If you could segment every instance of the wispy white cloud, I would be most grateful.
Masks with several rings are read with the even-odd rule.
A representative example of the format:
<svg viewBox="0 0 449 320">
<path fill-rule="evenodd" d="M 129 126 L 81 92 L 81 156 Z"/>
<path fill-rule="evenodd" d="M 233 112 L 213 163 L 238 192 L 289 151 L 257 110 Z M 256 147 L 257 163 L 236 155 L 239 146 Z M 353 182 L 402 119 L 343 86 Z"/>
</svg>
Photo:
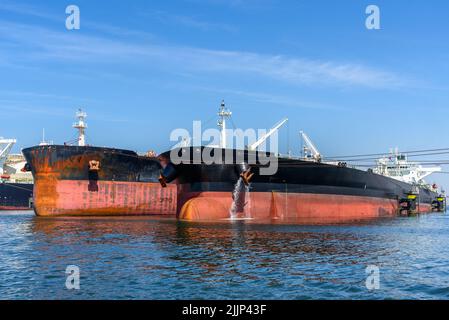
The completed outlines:
<svg viewBox="0 0 449 320">
<path fill-rule="evenodd" d="M 7 99 L 0 99 L 0 111 L 9 115 L 25 115 L 29 114 L 38 115 L 46 117 L 59 118 L 72 118 L 76 109 L 80 105 L 73 104 L 81 99 L 76 98 L 71 101 L 64 104 L 54 104 L 53 97 L 48 101 L 52 101 L 53 105 L 49 105 L 44 102 L 29 101 L 21 98 L 11 100 Z M 90 107 L 89 118 L 96 122 L 117 123 L 127 123 L 131 122 L 136 123 L 140 121 L 140 119 L 136 119 L 124 118 L 123 116 L 109 112 L 107 113 L 97 111 L 93 111 Z"/>
<path fill-rule="evenodd" d="M 99 61 L 106 62 L 119 59 L 122 63 L 137 60 L 141 64 L 162 63 L 177 68 L 178 72 L 225 72 L 239 74 L 255 75 L 296 84 L 314 84 L 344 86 L 351 85 L 379 88 L 401 87 L 407 84 L 406 80 L 393 73 L 359 64 L 329 61 L 324 61 L 279 55 L 271 55 L 237 51 L 223 51 L 198 48 L 148 44 L 143 41 L 136 43 L 129 41 L 128 36 L 136 36 L 146 40 L 154 39 L 151 34 L 141 31 L 83 21 L 83 25 L 99 32 L 126 38 L 124 39 L 114 39 L 98 36 L 82 36 L 32 25 L 3 22 L 0 26 L 0 36 L 2 40 L 0 47 L 0 63 L 4 65 L 14 65 L 13 60 L 17 65 L 19 60 L 11 46 L 22 49 L 27 48 L 25 56 L 30 59 L 54 59 L 76 61 Z M 203 21 L 193 17 L 171 14 L 160 11 L 152 12 L 162 20 L 202 29 L 219 28 L 232 30 L 232 26 Z M 0 10 L 39 17 L 54 21 L 62 19 L 35 7 L 6 1 L 0 3 Z M 248 1 L 236 0 L 229 5 L 245 5 Z"/>
<path fill-rule="evenodd" d="M 39 105 L 34 104 L 34 105 L 27 104 L 14 102 L 10 103 L 6 103 L 6 101 L 0 100 L 0 111 L 7 113 L 8 115 L 13 114 L 23 115 L 32 114 L 37 114 L 45 116 L 60 117 L 65 117 L 69 114 L 71 109 L 63 107 L 50 107 Z"/>
<path fill-rule="evenodd" d="M 2 21 L 0 25 L 0 36 L 2 40 L 0 47 L 0 60 L 12 60 L 21 61 L 46 60 L 74 61 L 88 63 L 106 63 L 111 62 L 123 64 L 138 64 L 142 66 L 155 66 L 189 72 L 219 72 L 243 76 L 255 76 L 297 85 L 361 86 L 375 88 L 393 88 L 407 85 L 407 81 L 394 73 L 359 64 L 324 61 L 279 55 L 271 55 L 240 51 L 213 50 L 190 47 L 150 44 L 139 42 L 134 42 L 127 39 L 115 39 L 97 36 L 87 36 L 67 31 L 54 31 L 48 28 L 25 24 L 13 23 Z M 5 43 L 12 43 L 21 48 L 21 54 L 7 48 Z"/>
<path fill-rule="evenodd" d="M 250 9 L 259 8 L 265 8 L 269 7 L 274 4 L 278 0 L 184 0 L 188 2 L 202 5 L 209 4 L 207 5 L 222 6 L 232 8 L 246 8 Z"/>
<path fill-rule="evenodd" d="M 229 24 L 224 23 L 210 22 L 195 16 L 184 15 L 176 14 L 158 10 L 153 11 L 141 13 L 142 15 L 156 19 L 161 22 L 168 25 L 183 26 L 199 29 L 203 31 L 220 30 L 229 32 L 233 32 L 237 31 L 237 27 Z"/>
<path fill-rule="evenodd" d="M 318 84 L 342 86 L 349 85 L 356 85 L 370 87 L 395 87 L 404 85 L 404 81 L 393 73 L 357 64 L 322 61 L 279 55 L 269 55 L 246 52 L 226 51 L 197 50 L 192 52 L 192 56 L 200 56 L 202 65 L 211 70 L 221 71 L 242 72 L 264 76 L 283 81 L 295 84 Z"/>
<path fill-rule="evenodd" d="M 0 4 L 0 11 L 2 11 L 23 15 L 25 15 L 37 17 L 52 20 L 58 20 L 62 21 L 64 20 L 59 17 L 59 18 L 54 15 L 49 13 L 30 5 L 26 4 L 22 4 L 14 2 L 10 2 L 3 0 Z"/>
<path fill-rule="evenodd" d="M 59 23 L 61 27 L 64 26 L 66 16 L 63 11 L 58 15 L 36 6 L 27 4 L 20 4 L 3 0 L 0 4 L 0 12 L 2 11 L 15 14 L 40 18 L 47 21 Z M 127 28 L 99 23 L 89 20 L 83 16 L 82 23 L 83 28 L 104 34 L 117 36 L 132 37 L 143 39 L 150 39 L 154 38 L 154 34 L 138 30 L 134 30 Z"/>
<path fill-rule="evenodd" d="M 219 88 L 211 86 L 206 86 L 186 85 L 190 90 L 214 92 L 226 96 L 238 96 L 246 98 L 254 102 L 258 102 L 264 105 L 268 105 L 299 108 L 310 109 L 337 110 L 343 110 L 346 108 L 333 104 L 332 105 L 313 101 L 305 100 L 298 97 L 293 97 L 292 95 L 274 94 L 266 92 L 243 90 L 224 88 Z"/>
<path fill-rule="evenodd" d="M 20 97 L 23 101 L 24 98 L 31 100 L 42 99 L 63 100 L 67 100 L 74 101 L 72 100 L 80 101 L 93 102 L 93 99 L 89 99 L 71 96 L 65 95 L 56 94 L 44 92 L 36 92 L 16 90 L 0 90 L 0 97 L 5 97 L 16 98 Z"/>
</svg>

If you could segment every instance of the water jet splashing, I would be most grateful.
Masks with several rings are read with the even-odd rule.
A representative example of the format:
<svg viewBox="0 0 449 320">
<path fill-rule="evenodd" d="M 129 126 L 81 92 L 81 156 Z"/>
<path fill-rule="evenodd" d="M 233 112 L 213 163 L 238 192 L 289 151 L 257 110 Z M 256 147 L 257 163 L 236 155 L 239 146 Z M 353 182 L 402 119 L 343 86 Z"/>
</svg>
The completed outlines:
<svg viewBox="0 0 449 320">
<path fill-rule="evenodd" d="M 249 198 L 250 185 L 249 181 L 253 174 L 250 173 L 250 167 L 245 163 L 241 163 L 241 173 L 239 178 L 234 187 L 232 194 L 232 198 L 233 200 L 230 211 L 230 220 L 243 219 L 251 219 L 250 210 L 250 196 Z"/>
</svg>

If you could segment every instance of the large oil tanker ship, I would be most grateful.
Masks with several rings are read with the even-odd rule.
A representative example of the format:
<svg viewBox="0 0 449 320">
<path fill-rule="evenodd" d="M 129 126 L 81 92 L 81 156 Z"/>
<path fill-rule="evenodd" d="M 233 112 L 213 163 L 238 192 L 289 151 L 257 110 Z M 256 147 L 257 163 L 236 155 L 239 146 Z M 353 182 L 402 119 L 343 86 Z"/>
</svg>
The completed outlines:
<svg viewBox="0 0 449 320">
<path fill-rule="evenodd" d="M 178 218 L 189 220 L 252 219 L 286 221 L 305 223 L 320 223 L 347 222 L 355 220 L 397 216 L 403 207 L 414 206 L 407 210 L 422 213 L 432 211 L 432 204 L 438 197 L 438 193 L 428 187 L 416 186 L 368 171 L 336 165 L 281 157 L 277 159 L 279 168 L 274 175 L 260 175 L 262 165 L 258 162 L 249 166 L 245 161 L 232 164 L 224 164 L 225 154 L 230 151 L 236 159 L 240 151 L 245 159 L 260 158 L 261 152 L 241 151 L 216 148 L 195 147 L 179 148 L 179 153 L 192 155 L 191 162 L 175 165 L 170 162 L 172 150 L 159 156 L 168 164 L 162 175 L 165 183 L 175 181 L 178 186 Z M 218 159 L 223 159 L 223 164 L 215 164 L 195 163 L 193 159 L 195 154 L 206 153 L 219 154 Z M 264 158 L 271 156 L 264 154 Z"/>
<path fill-rule="evenodd" d="M 163 153 L 160 158 L 164 168 L 161 177 L 164 186 L 173 181 L 178 185 L 177 214 L 179 218 L 189 220 L 250 219 L 303 223 L 336 223 L 356 220 L 395 216 L 399 213 L 429 212 L 434 208 L 441 208 L 441 199 L 435 189 L 423 182 L 423 178 L 441 168 L 423 168 L 417 164 L 408 162 L 405 156 L 398 153 L 378 160 L 376 168 L 366 171 L 348 167 L 345 163 L 326 163 L 321 160 L 321 156 L 306 134 L 302 133 L 310 153 L 303 158 L 281 157 L 270 153 L 254 151 L 259 141 L 245 150 L 226 150 L 224 131 L 226 118 L 231 114 L 222 103 L 219 115 L 219 125 L 222 130 L 222 144 L 217 147 L 183 147 Z M 267 158 L 277 162 L 278 168 L 274 174 L 264 176 L 260 171 L 266 163 Z M 214 163 L 204 163 L 203 154 L 214 159 Z M 176 165 L 173 160 L 174 155 L 176 159 Z"/>
<path fill-rule="evenodd" d="M 176 185 L 171 185 L 167 188 L 161 188 L 158 179 L 161 166 L 155 154 L 139 155 L 135 152 L 121 149 L 87 146 L 85 140 L 85 130 L 87 126 L 85 122 L 86 114 L 80 110 L 77 114 L 78 122 L 73 125 L 79 132 L 78 140 L 75 145 L 50 145 L 46 144 L 24 149 L 23 153 L 27 161 L 27 169 L 32 172 L 34 179 L 34 212 L 39 216 L 84 215 L 174 215 L 176 207 Z"/>
</svg>

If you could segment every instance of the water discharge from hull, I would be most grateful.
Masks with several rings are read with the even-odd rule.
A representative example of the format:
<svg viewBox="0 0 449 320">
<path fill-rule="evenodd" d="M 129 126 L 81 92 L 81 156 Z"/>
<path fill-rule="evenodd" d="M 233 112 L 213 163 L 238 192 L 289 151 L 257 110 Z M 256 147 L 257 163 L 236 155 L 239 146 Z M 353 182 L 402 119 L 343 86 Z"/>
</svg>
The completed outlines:
<svg viewBox="0 0 449 320">
<path fill-rule="evenodd" d="M 250 194 L 250 183 L 246 184 L 242 176 L 240 176 L 234 187 L 232 194 L 232 202 L 231 207 L 229 213 L 230 213 L 229 220 L 243 220 L 251 219 L 251 215 Z M 247 172 L 251 169 L 246 163 L 241 163 L 240 168 L 242 173 Z"/>
</svg>

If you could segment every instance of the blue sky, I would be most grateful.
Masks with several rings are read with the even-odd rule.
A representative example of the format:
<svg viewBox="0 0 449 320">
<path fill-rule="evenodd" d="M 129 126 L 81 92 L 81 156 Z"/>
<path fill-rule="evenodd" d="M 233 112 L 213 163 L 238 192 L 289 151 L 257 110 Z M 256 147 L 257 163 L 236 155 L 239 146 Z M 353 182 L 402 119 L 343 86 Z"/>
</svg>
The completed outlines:
<svg viewBox="0 0 449 320">
<path fill-rule="evenodd" d="M 20 1 L 0 0 L 0 109 L 2 116 L 0 136 L 18 138 L 17 149 L 39 143 L 43 127 L 49 140 L 59 143 L 73 139 L 76 134 L 71 127 L 75 110 L 82 106 L 88 113 L 88 143 L 101 146 L 113 146 L 140 151 L 151 149 L 161 152 L 170 147 L 169 134 L 173 128 L 191 128 L 193 120 L 207 121 L 214 118 L 222 98 L 233 111 L 233 121 L 239 128 L 268 128 L 287 115 L 290 124 L 280 132 L 280 150 L 299 154 L 298 130 L 305 129 L 324 155 L 337 155 L 386 152 L 392 147 L 409 150 L 449 147 L 449 134 L 446 125 L 449 114 L 449 3 L 445 1 L 369 1 L 203 0 L 155 1 L 142 0 L 124 1 Z M 81 13 L 81 29 L 69 31 L 65 28 L 65 7 L 71 4 L 79 6 Z M 378 5 L 381 13 L 381 30 L 365 29 L 365 8 L 370 4 Z M 436 174 L 433 180 L 449 185 L 449 178 Z"/>
</svg>

